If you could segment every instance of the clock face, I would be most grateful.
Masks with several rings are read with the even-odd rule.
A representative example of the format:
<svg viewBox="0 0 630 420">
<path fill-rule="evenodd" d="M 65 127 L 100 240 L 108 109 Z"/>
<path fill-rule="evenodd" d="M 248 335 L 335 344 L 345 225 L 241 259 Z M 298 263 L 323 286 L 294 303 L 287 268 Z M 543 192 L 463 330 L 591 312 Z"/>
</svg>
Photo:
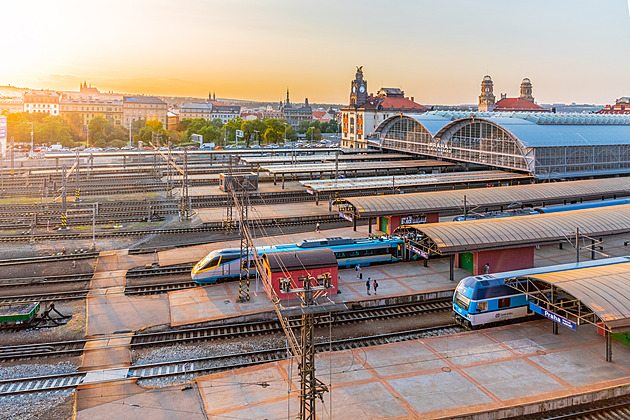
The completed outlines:
<svg viewBox="0 0 630 420">
<path fill-rule="evenodd" d="M 365 92 L 365 87 L 363 86 L 362 85 L 359 89 L 360 92 L 363 93 Z"/>
<path fill-rule="evenodd" d="M 353 85 L 352 90 L 353 93 L 356 92 L 356 86 L 354 86 Z"/>
</svg>

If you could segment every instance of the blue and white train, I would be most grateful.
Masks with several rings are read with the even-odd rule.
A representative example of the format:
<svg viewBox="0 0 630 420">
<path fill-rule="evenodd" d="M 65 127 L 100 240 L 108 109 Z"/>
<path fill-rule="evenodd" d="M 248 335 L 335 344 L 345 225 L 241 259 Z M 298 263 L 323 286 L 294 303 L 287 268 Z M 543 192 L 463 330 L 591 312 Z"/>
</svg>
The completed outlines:
<svg viewBox="0 0 630 420">
<path fill-rule="evenodd" d="M 298 251 L 308 249 L 329 248 L 335 253 L 339 267 L 346 268 L 353 267 L 357 265 L 366 266 L 373 264 L 401 261 L 403 257 L 403 241 L 399 239 L 389 239 L 385 240 L 373 239 L 356 239 L 336 237 L 319 240 L 305 240 L 298 244 L 257 247 L 257 252 L 260 258 L 264 254 L 283 252 Z M 235 248 L 212 251 L 196 264 L 192 270 L 191 277 L 197 283 L 212 284 L 220 280 L 238 277 L 240 273 L 240 249 Z M 249 267 L 255 267 L 250 256 Z"/>
<path fill-rule="evenodd" d="M 576 210 L 596 208 L 627 204 L 630 204 L 630 198 L 622 198 L 620 199 L 613 199 L 570 204 L 531 208 L 513 210 L 488 212 L 489 213 L 473 213 L 466 216 L 456 216 L 452 221 L 462 221 L 495 218 L 521 216 L 537 214 L 543 214 L 560 212 Z"/>
<path fill-rule="evenodd" d="M 453 297 L 453 315 L 457 323 L 471 329 L 485 327 L 516 320 L 523 320 L 531 317 L 535 314 L 530 310 L 526 295 L 505 284 L 505 280 L 517 277 L 522 277 L 546 273 L 617 264 L 630 262 L 630 257 L 617 257 L 604 259 L 520 270 L 466 277 L 459 282 Z"/>
</svg>

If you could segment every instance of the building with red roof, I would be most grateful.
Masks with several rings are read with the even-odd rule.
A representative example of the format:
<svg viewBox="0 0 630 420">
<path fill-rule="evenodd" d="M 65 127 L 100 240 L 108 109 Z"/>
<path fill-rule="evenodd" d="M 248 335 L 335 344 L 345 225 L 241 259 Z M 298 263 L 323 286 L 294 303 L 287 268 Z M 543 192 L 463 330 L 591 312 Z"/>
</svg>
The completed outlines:
<svg viewBox="0 0 630 420">
<path fill-rule="evenodd" d="M 615 105 L 608 105 L 603 109 L 596 112 L 598 114 L 623 114 L 630 115 L 630 97 L 624 97 L 617 99 Z"/>
<path fill-rule="evenodd" d="M 376 95 L 367 93 L 367 82 L 363 77 L 362 66 L 357 68 L 355 79 L 351 82 L 350 105 L 341 109 L 342 125 L 342 137 L 341 141 L 342 147 L 367 148 L 367 138 L 382 121 L 398 113 L 419 113 L 426 112 L 428 108 L 415 102 L 414 97 L 405 97 L 404 91 L 398 88 L 381 88 Z"/>
<path fill-rule="evenodd" d="M 532 85 L 530 79 L 524 78 L 520 87 L 520 96 L 516 98 L 508 98 L 506 94 L 501 94 L 501 99 L 495 103 L 495 97 L 493 93 L 493 83 L 490 75 L 485 75 L 482 81 L 481 88 L 481 94 L 479 97 L 479 102 L 478 111 L 483 112 L 491 111 L 500 112 L 550 112 L 550 110 L 542 107 L 535 103 L 532 93 Z"/>
</svg>

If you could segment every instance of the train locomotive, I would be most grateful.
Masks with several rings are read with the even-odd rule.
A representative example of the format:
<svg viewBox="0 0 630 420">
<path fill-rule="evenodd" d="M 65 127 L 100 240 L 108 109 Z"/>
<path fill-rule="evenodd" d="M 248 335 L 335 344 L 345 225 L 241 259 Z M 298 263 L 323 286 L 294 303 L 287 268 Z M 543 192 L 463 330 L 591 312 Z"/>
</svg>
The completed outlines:
<svg viewBox="0 0 630 420">
<path fill-rule="evenodd" d="M 333 237 L 320 240 L 305 240 L 298 244 L 291 244 L 271 246 L 257 247 L 257 252 L 260 258 L 264 254 L 282 252 L 298 251 L 307 249 L 330 248 L 335 254 L 340 268 L 349 268 L 357 265 L 366 266 L 374 264 L 401 261 L 403 257 L 403 241 L 397 238 L 389 239 L 355 239 L 339 237 Z M 200 284 L 213 284 L 220 280 L 238 277 L 241 271 L 240 248 L 214 250 L 207 255 L 194 266 L 191 273 L 192 280 Z M 252 254 L 249 259 L 250 272 L 256 272 Z"/>
<path fill-rule="evenodd" d="M 509 322 L 525 320 L 536 315 L 529 308 L 529 304 L 526 295 L 505 284 L 505 280 L 513 278 L 562 271 L 624 263 L 630 262 L 630 257 L 617 257 L 612 258 L 542 267 L 466 277 L 459 282 L 453 297 L 453 316 L 458 324 L 470 329 L 475 329 Z"/>
</svg>

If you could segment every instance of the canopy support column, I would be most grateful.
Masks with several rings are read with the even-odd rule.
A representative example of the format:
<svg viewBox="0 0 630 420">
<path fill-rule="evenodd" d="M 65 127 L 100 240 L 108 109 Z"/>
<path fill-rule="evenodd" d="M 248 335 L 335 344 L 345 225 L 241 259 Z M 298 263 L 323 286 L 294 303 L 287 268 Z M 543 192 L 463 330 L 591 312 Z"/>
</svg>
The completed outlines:
<svg viewBox="0 0 630 420">
<path fill-rule="evenodd" d="M 454 269 L 455 255 L 453 254 L 452 253 L 449 257 L 449 279 L 450 281 L 454 281 Z"/>
<path fill-rule="evenodd" d="M 608 362 L 612 362 L 612 342 L 611 337 L 612 335 L 609 330 L 605 329 L 606 345 L 606 361 Z"/>
</svg>

